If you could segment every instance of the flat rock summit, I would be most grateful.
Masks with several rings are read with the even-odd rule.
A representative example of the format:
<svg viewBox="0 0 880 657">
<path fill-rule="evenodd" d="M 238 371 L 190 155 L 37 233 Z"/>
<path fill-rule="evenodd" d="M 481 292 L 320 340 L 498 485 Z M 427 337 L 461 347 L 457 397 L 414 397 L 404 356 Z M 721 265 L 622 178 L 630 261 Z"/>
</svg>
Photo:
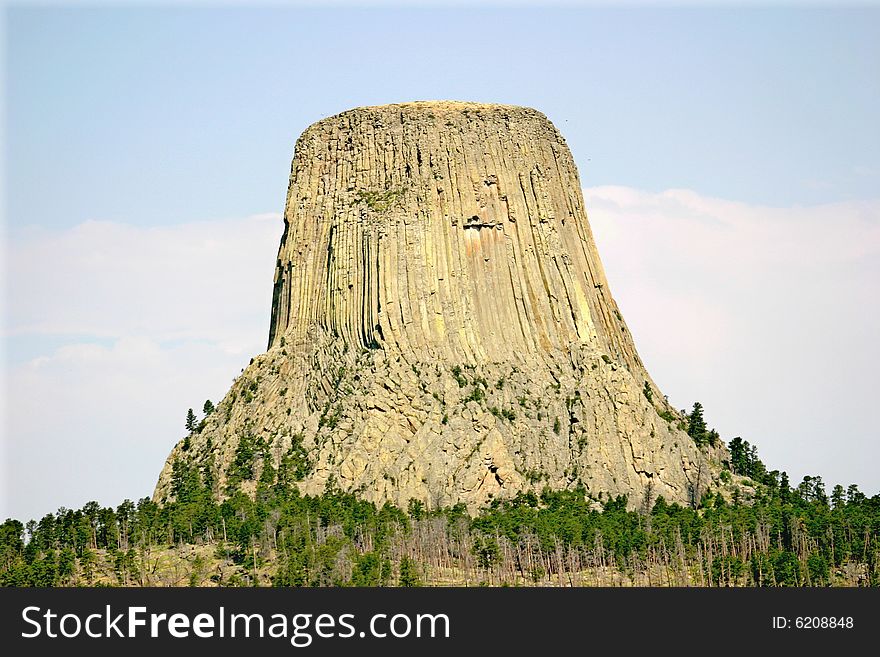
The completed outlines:
<svg viewBox="0 0 880 657">
<path fill-rule="evenodd" d="M 175 460 L 197 466 L 220 498 L 240 489 L 253 496 L 260 484 L 290 486 L 314 495 L 332 487 L 379 503 L 390 501 L 405 507 L 413 498 L 432 508 L 463 502 L 471 509 L 520 492 L 583 487 L 594 500 L 625 493 L 631 506 L 657 496 L 687 504 L 716 482 L 725 448 L 698 447 L 645 369 L 613 297 L 591 233 L 575 162 L 561 134 L 542 113 L 525 107 L 457 102 L 417 102 L 353 109 L 315 123 L 296 142 L 275 274 L 268 351 L 255 357 L 200 428 L 174 446 L 153 493 L 158 503 L 171 498 Z"/>
</svg>

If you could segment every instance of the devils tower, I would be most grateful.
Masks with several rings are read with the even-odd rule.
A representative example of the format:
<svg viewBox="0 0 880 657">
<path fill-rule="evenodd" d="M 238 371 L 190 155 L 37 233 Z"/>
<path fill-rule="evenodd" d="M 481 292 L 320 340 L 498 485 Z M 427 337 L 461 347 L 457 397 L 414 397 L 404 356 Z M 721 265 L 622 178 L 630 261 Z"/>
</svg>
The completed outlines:
<svg viewBox="0 0 880 657">
<path fill-rule="evenodd" d="M 722 453 L 695 445 L 645 369 L 610 290 L 589 226 L 576 165 L 562 136 L 542 113 L 523 107 L 452 102 L 419 102 L 353 109 L 315 123 L 296 142 L 276 267 L 267 352 L 254 358 L 198 432 L 176 444 L 161 473 L 153 499 L 169 500 L 174 461 L 197 464 L 219 498 L 239 489 L 253 495 L 259 480 L 316 494 L 331 486 L 376 502 L 420 500 L 430 508 L 464 502 L 470 508 L 523 491 L 583 486 L 590 496 L 626 494 L 632 506 L 653 495 L 687 504 L 714 482 Z"/>
</svg>

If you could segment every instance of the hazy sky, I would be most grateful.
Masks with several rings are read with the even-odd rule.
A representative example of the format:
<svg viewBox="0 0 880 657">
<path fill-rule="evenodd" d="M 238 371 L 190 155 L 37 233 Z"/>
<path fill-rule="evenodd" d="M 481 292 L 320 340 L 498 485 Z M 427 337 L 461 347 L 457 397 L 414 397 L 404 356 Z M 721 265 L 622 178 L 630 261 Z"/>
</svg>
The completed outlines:
<svg viewBox="0 0 880 657">
<path fill-rule="evenodd" d="M 876 397 L 880 352 L 880 8 L 804 9 L 499 8 L 465 9 L 145 8 L 137 9 L 21 8 L 5 10 L 5 377 L 1 516 L 33 517 L 95 499 L 105 505 L 149 495 L 170 447 L 182 436 L 186 409 L 219 400 L 250 357 L 266 348 L 273 268 L 294 141 L 311 122 L 354 106 L 420 99 L 456 99 L 529 105 L 544 111 L 567 138 L 580 170 L 588 210 L 609 279 L 652 376 L 678 408 L 702 400 L 710 423 L 727 439 L 737 435 L 757 444 L 770 468 L 787 469 L 795 482 L 805 474 L 820 474 L 828 484 L 857 482 L 870 495 L 880 490 Z"/>
</svg>

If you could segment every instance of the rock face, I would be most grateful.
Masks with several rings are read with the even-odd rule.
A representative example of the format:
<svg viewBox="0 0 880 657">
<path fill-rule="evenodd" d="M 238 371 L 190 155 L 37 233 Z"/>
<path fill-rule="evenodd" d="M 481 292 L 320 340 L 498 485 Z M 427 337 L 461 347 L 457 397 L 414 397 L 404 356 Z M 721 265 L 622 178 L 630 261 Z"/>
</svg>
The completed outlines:
<svg viewBox="0 0 880 657">
<path fill-rule="evenodd" d="M 722 452 L 702 450 L 680 429 L 679 418 L 647 374 L 611 293 L 589 227 L 575 164 L 562 136 L 543 114 L 529 108 L 449 102 L 425 102 L 354 109 L 308 127 L 296 144 L 275 276 L 268 351 L 254 359 L 198 433 L 173 448 L 153 496 L 159 502 L 172 496 L 171 475 L 175 458 L 200 466 L 221 497 L 238 486 L 253 494 L 259 479 L 297 485 L 303 493 L 319 493 L 329 486 L 405 506 L 414 497 L 430 507 L 465 502 L 471 510 L 493 499 L 522 491 L 584 486 L 591 496 L 626 494 L 632 507 L 654 495 L 686 504 L 715 481 Z"/>
</svg>

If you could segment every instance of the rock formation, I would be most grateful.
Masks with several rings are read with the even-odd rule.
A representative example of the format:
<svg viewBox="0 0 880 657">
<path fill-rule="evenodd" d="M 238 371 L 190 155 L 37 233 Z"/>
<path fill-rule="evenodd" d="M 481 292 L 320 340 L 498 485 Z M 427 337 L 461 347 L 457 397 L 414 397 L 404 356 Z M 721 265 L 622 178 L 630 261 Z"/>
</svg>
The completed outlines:
<svg viewBox="0 0 880 657">
<path fill-rule="evenodd" d="M 219 497 L 238 487 L 253 494 L 261 475 L 315 494 L 330 486 L 379 502 L 389 500 L 403 506 L 415 498 L 432 507 L 463 502 L 473 509 L 494 498 L 523 491 L 584 486 L 591 496 L 626 494 L 632 507 L 651 495 L 686 503 L 714 482 L 722 451 L 697 448 L 645 370 L 610 290 L 591 234 L 575 164 L 562 136 L 541 112 L 521 107 L 451 102 L 422 102 L 355 109 L 320 121 L 304 131 L 295 148 L 275 276 L 268 351 L 254 359 L 198 433 L 174 446 L 153 495 L 158 502 L 170 497 L 173 460 L 193 462 L 210 474 Z"/>
</svg>

